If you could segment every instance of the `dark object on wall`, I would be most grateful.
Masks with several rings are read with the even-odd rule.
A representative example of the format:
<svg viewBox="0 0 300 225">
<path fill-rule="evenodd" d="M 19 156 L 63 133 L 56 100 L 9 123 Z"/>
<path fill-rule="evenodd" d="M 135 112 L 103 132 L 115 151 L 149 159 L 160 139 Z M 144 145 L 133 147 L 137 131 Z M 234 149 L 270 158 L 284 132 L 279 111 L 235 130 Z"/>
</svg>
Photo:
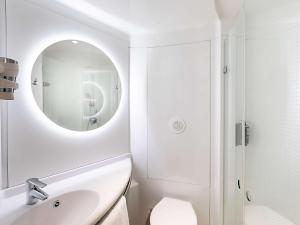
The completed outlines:
<svg viewBox="0 0 300 225">
<path fill-rule="evenodd" d="M 16 78 L 18 74 L 19 70 L 19 66 L 17 61 L 8 58 L 0 57 L 0 99 L 3 100 L 14 100 L 14 91 L 18 88 L 18 84 L 16 82 Z"/>
</svg>

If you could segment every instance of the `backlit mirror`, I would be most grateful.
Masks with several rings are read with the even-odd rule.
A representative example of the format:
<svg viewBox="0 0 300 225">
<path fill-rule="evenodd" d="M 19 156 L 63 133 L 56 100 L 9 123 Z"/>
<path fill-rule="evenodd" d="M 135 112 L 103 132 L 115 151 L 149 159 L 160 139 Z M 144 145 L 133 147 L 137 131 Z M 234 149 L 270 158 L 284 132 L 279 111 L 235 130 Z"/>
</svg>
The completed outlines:
<svg viewBox="0 0 300 225">
<path fill-rule="evenodd" d="M 116 68 L 111 60 L 104 52 L 92 45 L 85 42 L 74 40 L 67 40 L 58 42 L 48 47 L 39 55 L 33 67 L 31 77 L 31 84 L 33 95 L 38 106 L 48 118 L 58 125 L 67 129 L 78 131 L 83 131 L 92 130 L 100 127 L 106 123 L 113 117 L 119 105 L 121 94 L 121 88 L 119 76 Z"/>
</svg>

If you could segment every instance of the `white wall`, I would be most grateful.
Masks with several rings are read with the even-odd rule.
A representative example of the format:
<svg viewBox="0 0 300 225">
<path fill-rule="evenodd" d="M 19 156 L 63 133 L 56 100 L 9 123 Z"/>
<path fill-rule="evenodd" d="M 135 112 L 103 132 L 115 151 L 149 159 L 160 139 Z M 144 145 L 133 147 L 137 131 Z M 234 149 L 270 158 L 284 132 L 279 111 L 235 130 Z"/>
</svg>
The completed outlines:
<svg viewBox="0 0 300 225">
<path fill-rule="evenodd" d="M 178 36 L 171 38 L 170 34 L 160 35 L 155 37 L 133 38 L 131 53 L 131 99 L 130 103 L 131 111 L 131 148 L 134 165 L 134 177 L 139 184 L 139 211 L 133 224 L 145 224 L 150 211 L 164 195 L 191 201 L 197 213 L 199 225 L 221 224 L 221 194 L 220 170 L 221 163 L 217 162 L 220 157 L 220 146 L 218 129 L 220 129 L 220 98 L 218 90 L 220 83 L 218 72 L 218 43 L 213 27 L 207 27 L 195 32 L 178 32 Z M 187 122 L 187 132 L 192 132 L 189 137 L 172 135 L 168 128 L 168 106 L 175 112 L 180 113 Z M 157 130 L 160 137 L 170 138 L 168 143 L 162 144 L 148 132 L 153 128 Z M 176 144 L 183 137 L 187 138 L 185 145 L 177 148 Z M 152 116 L 154 112 L 158 116 L 167 117 L 159 124 L 157 118 Z M 205 117 L 206 121 L 201 122 L 201 113 L 205 113 L 209 110 Z M 193 137 L 200 139 L 200 144 L 192 141 Z M 193 110 L 198 112 L 198 116 L 193 117 Z M 177 153 L 167 154 L 173 148 Z M 189 113 L 185 114 L 183 109 L 188 109 Z M 173 95 L 171 91 L 175 89 L 179 87 Z M 182 96 L 189 96 L 188 99 L 182 99 Z M 203 144 L 209 139 L 212 143 Z M 163 104 L 167 102 L 169 97 L 169 106 Z M 190 59 L 185 61 L 182 57 Z M 203 78 L 210 77 L 208 81 Z M 190 156 L 194 157 L 192 162 Z M 191 170 L 195 173 L 190 174 Z M 210 215 L 214 216 L 213 220 Z"/>
<path fill-rule="evenodd" d="M 222 137 L 221 114 L 221 87 L 222 79 L 220 75 L 220 27 L 214 25 L 216 18 L 214 10 L 209 10 L 205 8 L 205 12 L 213 13 L 209 20 L 213 25 L 207 21 L 195 29 L 191 28 L 179 31 L 171 31 L 164 35 L 155 34 L 147 36 L 136 36 L 132 38 L 131 61 L 131 131 L 131 148 L 134 158 L 135 176 L 140 184 L 139 200 L 138 204 L 140 210 L 139 225 L 144 223 L 150 209 L 166 194 L 183 199 L 191 200 L 196 208 L 200 223 L 204 225 L 211 224 L 222 224 L 222 162 L 221 141 Z M 204 150 L 205 154 L 210 154 L 210 162 L 206 162 L 205 171 L 210 171 L 210 182 L 208 187 L 201 190 L 198 185 L 188 184 L 180 182 L 175 183 L 156 179 L 148 179 L 147 174 L 147 85 L 148 48 L 156 46 L 176 45 L 201 43 L 210 41 L 211 45 L 210 55 L 203 62 L 206 66 L 211 64 L 211 134 L 206 136 L 211 136 L 211 148 Z M 11 171 L 12 174 L 19 174 L 10 182 L 15 183 L 21 182 L 25 176 L 45 176 L 49 171 L 46 167 L 50 164 L 61 170 L 81 165 L 83 160 L 88 163 L 102 156 L 110 157 L 112 152 L 119 154 L 128 151 L 124 147 L 126 136 L 127 120 L 126 113 L 120 115 L 110 127 L 114 129 L 115 136 L 110 132 L 102 131 L 100 139 L 97 135 L 81 138 L 75 135 L 56 133 L 53 126 L 46 127 L 45 121 L 40 121 L 40 115 L 28 111 L 33 101 L 27 95 L 28 87 L 26 82 L 30 73 L 29 65 L 35 60 L 27 55 L 29 51 L 37 55 L 46 42 L 50 44 L 51 40 L 56 41 L 57 37 L 65 36 L 78 39 L 83 33 L 85 38 L 99 44 L 104 45 L 119 63 L 124 75 L 127 71 L 128 55 L 127 42 L 99 32 L 70 20 L 54 14 L 43 9 L 22 1 L 10 0 L 10 31 L 9 54 L 21 61 L 24 66 L 20 72 L 23 76 L 21 88 L 17 95 L 18 99 L 10 104 L 10 123 L 9 138 L 11 159 L 21 165 L 25 162 L 24 174 L 20 174 L 21 171 Z M 40 158 L 33 160 L 28 157 L 33 154 L 45 156 L 46 160 Z M 41 146 L 40 143 L 50 143 L 54 145 Z M 72 162 L 65 157 L 72 154 Z M 18 112 L 25 112 L 20 119 Z M 115 140 L 113 147 L 110 143 L 112 138 Z M 39 167 L 38 173 L 31 174 Z M 214 6 L 213 1 L 210 1 L 209 5 Z M 83 139 L 87 145 L 82 145 Z M 22 146 L 29 146 L 24 150 Z M 55 173 L 60 170 L 50 171 Z M 197 11 L 197 15 L 202 15 Z"/>
<path fill-rule="evenodd" d="M 9 181 L 10 186 L 22 183 L 29 177 L 42 177 L 113 157 L 129 152 L 129 125 L 128 102 L 128 66 L 129 62 L 128 51 L 128 41 L 104 33 L 47 10 L 27 1 L 9 0 L 7 4 L 8 20 L 8 56 L 18 60 L 20 64 L 20 75 L 19 80 L 20 88 L 16 93 L 16 101 L 9 102 L 8 109 L 8 127 Z M 30 80 L 33 63 L 42 50 L 53 43 L 65 39 L 75 39 L 85 41 L 99 47 L 110 56 L 120 73 L 122 84 L 122 98 L 119 110 L 113 120 L 100 129 L 83 134 L 68 131 L 59 127 L 51 122 L 41 113 L 32 96 Z"/>
<path fill-rule="evenodd" d="M 300 201 L 299 197 L 300 183 L 299 131 L 300 129 L 299 122 L 300 46 L 300 5 L 297 0 L 292 4 L 288 4 L 284 1 L 277 8 L 273 6 L 248 15 L 247 19 L 246 58 L 246 118 L 250 124 L 251 129 L 250 136 L 250 144 L 246 150 L 246 186 L 252 195 L 252 203 L 269 207 L 296 224 L 300 224 Z"/>
<path fill-rule="evenodd" d="M 171 46 L 148 48 L 147 76 L 148 82 L 147 88 L 148 116 L 148 177 L 152 179 L 193 184 L 199 185 L 199 190 L 207 189 L 209 185 L 210 173 L 210 88 L 210 41 L 205 41 L 200 43 L 186 44 Z M 180 133 L 176 133 L 173 126 L 176 121 L 181 122 L 184 130 Z"/>
</svg>

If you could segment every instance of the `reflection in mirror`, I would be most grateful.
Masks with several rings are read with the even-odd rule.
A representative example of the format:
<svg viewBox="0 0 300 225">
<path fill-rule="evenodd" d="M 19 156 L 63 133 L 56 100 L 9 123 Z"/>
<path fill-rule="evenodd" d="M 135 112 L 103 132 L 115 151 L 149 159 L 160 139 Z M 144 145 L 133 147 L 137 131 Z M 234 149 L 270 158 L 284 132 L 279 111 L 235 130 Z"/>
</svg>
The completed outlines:
<svg viewBox="0 0 300 225">
<path fill-rule="evenodd" d="M 121 85 L 117 70 L 112 62 L 107 55 L 97 48 L 85 42 L 67 40 L 69 41 L 61 41 L 54 44 L 45 49 L 38 57 L 33 67 L 31 77 L 33 95 L 39 107 L 47 117 L 58 125 L 67 129 L 78 131 L 84 131 L 96 129 L 102 126 L 112 118 L 118 107 L 121 95 Z"/>
</svg>

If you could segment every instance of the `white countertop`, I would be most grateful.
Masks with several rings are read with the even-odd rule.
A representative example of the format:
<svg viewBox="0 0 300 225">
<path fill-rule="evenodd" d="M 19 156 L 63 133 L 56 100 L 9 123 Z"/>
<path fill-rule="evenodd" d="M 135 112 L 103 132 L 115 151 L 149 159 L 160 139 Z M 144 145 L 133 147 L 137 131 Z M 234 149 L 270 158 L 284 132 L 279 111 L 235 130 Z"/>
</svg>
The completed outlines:
<svg viewBox="0 0 300 225">
<path fill-rule="evenodd" d="M 43 189 L 45 192 L 49 194 L 49 199 L 45 201 L 53 200 L 57 196 L 74 191 L 81 190 L 89 190 L 97 192 L 99 195 L 100 200 L 96 209 L 88 219 L 87 217 L 85 224 L 90 225 L 94 224 L 109 210 L 124 191 L 129 180 L 130 179 L 132 167 L 130 158 L 128 158 L 108 165 L 104 166 L 60 181 L 52 183 Z M 26 193 L 24 192 L 15 191 L 12 189 L 8 189 L 0 191 L 0 225 L 9 225 L 22 215 L 30 210 L 31 208 L 36 207 L 43 203 L 42 201 L 32 206 L 25 205 L 26 199 Z"/>
</svg>

